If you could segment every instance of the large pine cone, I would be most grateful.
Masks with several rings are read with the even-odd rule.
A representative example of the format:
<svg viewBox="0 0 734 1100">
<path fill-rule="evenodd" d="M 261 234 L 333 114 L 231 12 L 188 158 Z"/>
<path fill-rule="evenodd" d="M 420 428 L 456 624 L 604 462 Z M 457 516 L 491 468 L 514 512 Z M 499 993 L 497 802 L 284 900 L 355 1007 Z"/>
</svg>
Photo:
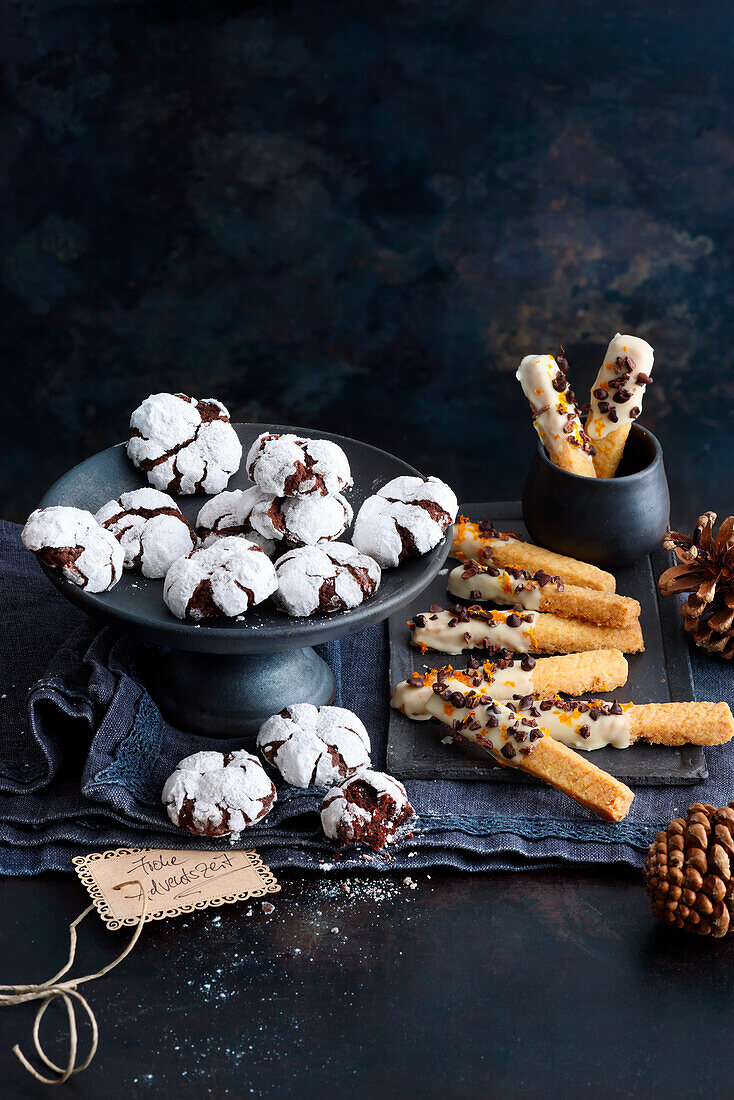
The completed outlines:
<svg viewBox="0 0 734 1100">
<path fill-rule="evenodd" d="M 673 551 L 679 563 L 663 573 L 659 580 L 660 591 L 665 595 L 686 592 L 692 593 L 681 608 L 685 630 L 690 633 L 696 645 L 707 652 L 720 655 L 729 660 L 734 659 L 734 516 L 727 517 L 720 526 L 717 534 L 713 533 L 717 513 L 707 512 L 700 516 L 692 536 L 688 537 L 678 532 L 669 531 L 663 543 L 664 549 Z"/>
<path fill-rule="evenodd" d="M 643 873 L 654 915 L 677 928 L 703 935 L 722 937 L 728 932 L 734 913 L 731 859 L 734 855 L 734 802 L 720 809 L 699 803 L 690 805 L 686 818 L 675 818 L 649 847 Z"/>
</svg>

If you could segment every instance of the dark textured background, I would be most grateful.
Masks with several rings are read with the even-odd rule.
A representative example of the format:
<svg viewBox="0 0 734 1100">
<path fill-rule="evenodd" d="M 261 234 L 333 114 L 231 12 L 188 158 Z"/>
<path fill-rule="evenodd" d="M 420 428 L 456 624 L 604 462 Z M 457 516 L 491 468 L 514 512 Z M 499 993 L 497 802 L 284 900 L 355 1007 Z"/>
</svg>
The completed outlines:
<svg viewBox="0 0 734 1100">
<path fill-rule="evenodd" d="M 5 0 L 0 31 L 6 89 L 0 124 L 0 191 L 4 472 L 0 514 L 21 519 L 64 468 L 123 437 L 130 410 L 152 390 L 170 389 L 223 398 L 237 419 L 280 420 L 357 435 L 450 480 L 464 500 L 518 496 L 534 436 L 512 372 L 522 354 L 568 345 L 576 390 L 584 392 L 616 328 L 645 335 L 655 346 L 657 383 L 648 393 L 643 420 L 665 443 L 675 521 L 688 523 L 704 506 L 732 512 L 734 412 L 734 264 L 733 9 L 719 2 L 667 5 L 653 2 L 430 0 L 412 2 L 130 3 Z"/>
</svg>

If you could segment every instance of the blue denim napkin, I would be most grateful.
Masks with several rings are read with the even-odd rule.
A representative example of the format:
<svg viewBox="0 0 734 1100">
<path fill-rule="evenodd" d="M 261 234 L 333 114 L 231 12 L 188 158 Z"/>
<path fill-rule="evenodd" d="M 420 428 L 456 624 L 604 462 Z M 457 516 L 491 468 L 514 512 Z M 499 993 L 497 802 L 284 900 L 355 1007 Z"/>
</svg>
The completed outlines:
<svg viewBox="0 0 734 1100">
<path fill-rule="evenodd" d="M 237 745 L 184 733 L 165 722 L 145 688 L 146 645 L 99 625 L 69 604 L 51 585 L 31 555 L 22 548 L 18 526 L 0 521 L 0 595 L 4 621 L 0 648 L 0 873 L 27 874 L 50 869 L 69 870 L 73 855 L 117 846 L 216 847 L 224 842 L 194 839 L 171 824 L 159 799 L 164 780 L 182 757 L 207 747 L 226 749 Z M 407 870 L 436 865 L 472 870 L 559 866 L 569 862 L 642 864 L 648 842 L 669 819 L 696 799 L 721 805 L 734 797 L 733 747 L 706 750 L 710 779 L 698 786 L 639 788 L 627 821 L 617 825 L 605 824 L 548 787 L 476 782 L 413 781 L 406 784 L 418 817 L 412 835 L 393 845 L 387 857 L 347 852 L 334 866 Z M 375 767 L 384 766 L 388 705 L 386 624 L 319 648 L 338 680 L 336 702 L 357 712 L 371 733 Z M 323 790 L 298 791 L 279 783 L 277 803 L 264 823 L 244 833 L 239 844 L 257 848 L 272 867 L 326 868 L 336 852 L 321 832 L 317 813 Z M 691 650 L 697 697 L 732 701 L 732 667 Z"/>
</svg>

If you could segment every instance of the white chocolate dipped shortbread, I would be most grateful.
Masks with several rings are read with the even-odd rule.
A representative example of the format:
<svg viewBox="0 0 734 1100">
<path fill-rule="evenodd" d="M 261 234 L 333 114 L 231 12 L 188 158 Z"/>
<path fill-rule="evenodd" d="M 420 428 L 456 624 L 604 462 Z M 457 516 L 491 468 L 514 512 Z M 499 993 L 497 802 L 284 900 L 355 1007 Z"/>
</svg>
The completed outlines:
<svg viewBox="0 0 734 1100">
<path fill-rule="evenodd" d="M 581 423 L 573 392 L 570 388 L 565 373 L 569 365 L 562 356 L 556 359 L 548 355 L 528 355 L 523 358 L 515 374 L 532 409 L 534 427 L 551 461 L 561 469 L 584 476 L 595 477 L 592 459 L 594 449 Z"/>
<path fill-rule="evenodd" d="M 640 616 L 640 603 L 632 598 L 571 585 L 566 586 L 559 577 L 552 577 L 542 569 L 532 574 L 528 571 L 470 561 L 451 570 L 448 580 L 448 592 L 462 599 L 486 601 L 502 605 L 519 606 L 527 610 L 549 612 L 570 619 L 580 619 L 606 626 L 622 627 L 632 625 Z"/>
<path fill-rule="evenodd" d="M 207 547 L 201 546 L 172 564 L 165 577 L 163 599 L 176 618 L 199 621 L 204 619 L 237 616 L 263 601 L 277 589 L 277 580 L 274 565 L 261 548 L 240 536 L 221 537 Z"/>
<path fill-rule="evenodd" d="M 348 460 L 342 448 L 330 440 L 309 438 L 288 434 L 275 434 L 264 432 L 253 443 L 247 456 L 246 463 L 248 475 L 265 493 L 275 497 L 282 497 L 336 494 L 352 485 L 352 477 Z"/>
<path fill-rule="evenodd" d="M 89 592 L 96 593 L 108 591 L 117 583 L 122 575 L 124 560 L 124 552 L 116 537 L 99 524 L 91 513 L 82 509 L 64 506 L 53 506 L 43 509 L 36 509 L 29 517 L 22 531 L 22 540 L 26 548 L 32 551 L 48 567 L 63 574 L 66 579 Z"/>
<path fill-rule="evenodd" d="M 447 611 L 436 605 L 432 605 L 427 612 L 416 615 L 409 625 L 411 632 L 411 643 L 424 652 L 431 650 L 452 655 L 476 648 L 495 653 L 505 650 L 520 653 L 529 653 L 534 649 L 533 626 L 537 618 L 537 613 L 517 611 L 508 612 L 489 610 L 475 606 L 467 608 L 455 604 Z"/>
<path fill-rule="evenodd" d="M 565 654 L 604 649 L 618 649 L 624 653 L 641 652 L 645 647 L 638 619 L 624 627 L 608 627 L 578 619 L 567 619 L 552 613 L 525 611 L 519 607 L 512 611 L 491 610 L 476 606 L 453 605 L 447 610 L 433 604 L 429 611 L 416 615 L 409 624 L 412 644 L 424 651 L 429 650 L 455 655 L 465 650 L 483 649 L 491 653 L 506 649 L 521 653 L 552 653 Z"/>
<path fill-rule="evenodd" d="M 229 479 L 240 467 L 242 448 L 226 407 L 215 398 L 197 399 L 184 394 L 159 393 L 148 396 L 131 415 L 127 453 L 134 465 L 146 474 L 149 483 L 159 490 L 187 495 L 203 492 L 213 494 L 225 489 Z"/>
<path fill-rule="evenodd" d="M 387 483 L 374 495 L 367 498 L 360 509 L 354 527 L 353 544 L 377 561 L 382 568 L 394 568 L 406 559 L 427 553 L 440 543 L 446 530 L 454 521 L 458 507 L 457 499 L 450 487 L 436 477 L 400 476 Z"/>
<path fill-rule="evenodd" d="M 651 378 L 654 360 L 653 348 L 642 338 L 617 333 L 610 343 L 592 390 L 590 408 L 586 423 L 586 430 L 595 447 L 594 466 L 599 477 L 613 477 L 622 456 L 631 425 L 641 414 L 644 395 Z"/>
<path fill-rule="evenodd" d="M 489 519 L 474 523 L 462 515 L 453 527 L 452 556 L 462 561 L 471 559 L 485 563 L 522 569 L 534 573 L 541 570 L 559 578 L 566 584 L 611 593 L 615 593 L 616 583 L 613 575 L 585 562 L 556 553 L 534 544 L 523 541 L 513 533 L 498 531 Z"/>
<path fill-rule="evenodd" d="M 463 725 L 471 726 L 472 722 L 479 722 L 481 727 L 493 726 L 492 717 L 500 719 L 500 726 L 510 726 L 519 719 L 531 718 L 539 730 L 570 747 L 589 751 L 608 746 L 623 749 L 631 745 L 631 724 L 627 713 L 632 705 L 598 701 L 572 701 L 559 698 L 537 701 L 532 693 L 502 702 L 490 697 L 491 686 L 484 691 L 466 686 L 463 675 L 460 679 L 451 668 L 421 677 L 417 674 L 397 685 L 390 704 L 414 720 L 437 718 L 458 733 Z"/>
<path fill-rule="evenodd" d="M 528 653 L 517 659 L 509 651 L 482 662 L 478 658 L 470 657 L 464 670 L 458 670 L 445 665 L 441 670 L 429 669 L 422 673 L 413 673 L 409 680 L 411 684 L 431 686 L 437 679 L 457 680 L 464 685 L 464 690 L 472 689 L 475 693 L 488 696 L 497 701 L 518 703 L 531 697 L 552 698 L 561 693 L 577 696 L 586 692 L 607 692 L 622 686 L 627 682 L 628 664 L 621 651 L 612 649 L 548 657 L 535 658 Z"/>
</svg>

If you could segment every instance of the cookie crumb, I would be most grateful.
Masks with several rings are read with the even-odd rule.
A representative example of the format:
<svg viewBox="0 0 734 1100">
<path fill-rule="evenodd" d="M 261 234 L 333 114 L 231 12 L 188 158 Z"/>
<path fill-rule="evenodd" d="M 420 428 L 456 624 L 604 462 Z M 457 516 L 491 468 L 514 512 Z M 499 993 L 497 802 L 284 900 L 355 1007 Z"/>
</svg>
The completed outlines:
<svg viewBox="0 0 734 1100">
<path fill-rule="evenodd" d="M 262 901 L 262 908 L 265 914 L 270 915 L 275 911 L 275 905 L 268 901 Z"/>
</svg>

